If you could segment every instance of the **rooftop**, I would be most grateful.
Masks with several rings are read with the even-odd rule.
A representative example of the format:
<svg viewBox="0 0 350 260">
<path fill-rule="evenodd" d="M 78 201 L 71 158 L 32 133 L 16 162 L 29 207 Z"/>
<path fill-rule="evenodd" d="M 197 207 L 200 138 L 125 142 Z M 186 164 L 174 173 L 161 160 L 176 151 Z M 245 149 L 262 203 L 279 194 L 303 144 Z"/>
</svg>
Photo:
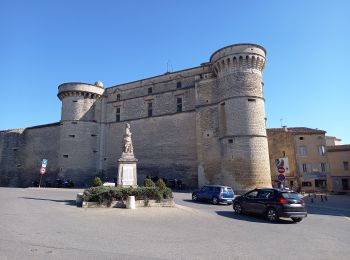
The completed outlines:
<svg viewBox="0 0 350 260">
<path fill-rule="evenodd" d="M 331 146 L 327 146 L 327 151 L 330 152 L 346 151 L 350 151 L 350 144 L 346 144 L 348 145 L 341 145 Z"/>
<path fill-rule="evenodd" d="M 282 128 L 268 128 L 267 131 L 270 132 L 288 132 L 296 134 L 325 134 L 326 132 L 327 131 L 316 129 L 304 127 L 284 127 Z"/>
</svg>

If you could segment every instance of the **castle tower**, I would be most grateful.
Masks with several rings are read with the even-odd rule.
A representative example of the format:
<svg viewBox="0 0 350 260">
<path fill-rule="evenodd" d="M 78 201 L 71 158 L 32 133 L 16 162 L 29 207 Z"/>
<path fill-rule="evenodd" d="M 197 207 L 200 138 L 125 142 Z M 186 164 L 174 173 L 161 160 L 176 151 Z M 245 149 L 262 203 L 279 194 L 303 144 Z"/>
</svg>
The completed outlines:
<svg viewBox="0 0 350 260">
<path fill-rule="evenodd" d="M 265 113 L 263 93 L 262 72 L 264 68 L 266 51 L 263 47 L 253 44 L 236 44 L 220 49 L 211 55 L 210 60 L 213 72 L 216 77 L 215 81 L 212 77 L 201 81 L 199 85 L 203 92 L 206 82 L 211 81 L 214 88 L 210 90 L 215 107 L 202 108 L 202 114 L 208 113 L 209 118 L 216 114 L 218 119 L 211 122 L 213 131 L 206 134 L 206 143 L 212 143 L 201 151 L 205 158 L 200 158 L 205 161 L 212 160 L 221 162 L 209 166 L 207 172 L 215 172 L 216 176 L 209 182 L 213 181 L 232 186 L 236 192 L 243 192 L 258 187 L 271 187 L 268 147 L 265 120 Z M 213 153 L 209 156 L 204 156 L 208 153 Z M 202 119 L 196 122 L 201 123 Z"/>
<path fill-rule="evenodd" d="M 60 177 L 71 178 L 76 185 L 90 184 L 92 177 L 96 174 L 98 166 L 100 149 L 100 133 L 99 116 L 101 108 L 101 103 L 99 99 L 104 92 L 103 84 L 100 82 L 96 82 L 95 85 L 80 83 L 64 83 L 59 86 L 58 96 L 62 103 L 60 138 L 60 142 L 59 165 L 60 169 L 59 174 Z"/>
</svg>

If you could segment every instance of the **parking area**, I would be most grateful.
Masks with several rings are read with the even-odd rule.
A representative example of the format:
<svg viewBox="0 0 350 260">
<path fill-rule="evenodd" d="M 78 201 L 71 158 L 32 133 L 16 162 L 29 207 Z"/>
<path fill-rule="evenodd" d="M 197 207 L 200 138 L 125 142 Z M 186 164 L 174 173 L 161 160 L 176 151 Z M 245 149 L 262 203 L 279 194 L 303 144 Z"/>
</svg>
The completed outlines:
<svg viewBox="0 0 350 260">
<path fill-rule="evenodd" d="M 175 192 L 175 200 L 178 206 L 174 208 L 140 208 L 135 210 L 119 209 L 84 209 L 75 207 L 75 195 L 80 190 L 0 188 L 0 245 L 1 259 L 170 259 L 274 259 L 283 257 L 285 259 L 349 259 L 350 225 L 349 211 L 346 207 L 342 208 L 322 207 L 315 205 L 310 207 L 308 217 L 297 225 L 287 219 L 275 224 L 267 222 L 264 218 L 234 214 L 231 206 L 191 202 L 191 193 Z M 343 197 L 345 202 L 350 204 L 350 197 Z"/>
</svg>

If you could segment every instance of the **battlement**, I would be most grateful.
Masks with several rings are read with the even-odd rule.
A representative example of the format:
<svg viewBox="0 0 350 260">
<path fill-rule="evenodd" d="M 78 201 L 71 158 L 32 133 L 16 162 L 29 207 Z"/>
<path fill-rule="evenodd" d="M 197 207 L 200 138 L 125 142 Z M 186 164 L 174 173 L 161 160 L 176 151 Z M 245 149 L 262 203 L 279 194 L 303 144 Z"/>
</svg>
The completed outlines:
<svg viewBox="0 0 350 260">
<path fill-rule="evenodd" d="M 258 45 L 254 44 L 235 44 L 220 49 L 212 54 L 210 58 L 211 63 L 214 71 L 219 78 L 227 74 L 239 71 L 254 70 L 259 73 L 262 73 L 265 63 L 266 50 L 262 47 Z"/>
<path fill-rule="evenodd" d="M 81 96 L 85 98 L 93 99 L 97 98 L 103 94 L 104 90 L 103 86 L 101 82 L 96 82 L 94 85 L 85 83 L 72 82 L 70 83 L 64 83 L 60 85 L 59 85 L 58 89 L 59 89 L 58 95 L 57 95 L 60 100 L 68 96 Z"/>
</svg>

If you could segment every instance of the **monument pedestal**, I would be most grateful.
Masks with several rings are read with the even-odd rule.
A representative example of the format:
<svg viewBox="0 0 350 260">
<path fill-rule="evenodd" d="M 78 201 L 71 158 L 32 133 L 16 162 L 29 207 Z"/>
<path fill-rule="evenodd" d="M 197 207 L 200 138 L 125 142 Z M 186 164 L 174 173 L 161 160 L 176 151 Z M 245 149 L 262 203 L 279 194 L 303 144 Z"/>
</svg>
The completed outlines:
<svg viewBox="0 0 350 260">
<path fill-rule="evenodd" d="M 124 187 L 128 187 L 132 186 L 133 187 L 137 187 L 137 161 L 138 161 L 134 156 L 130 156 L 126 155 L 123 153 L 122 157 L 117 161 L 119 162 L 118 171 L 117 185 L 120 186 Z"/>
</svg>

